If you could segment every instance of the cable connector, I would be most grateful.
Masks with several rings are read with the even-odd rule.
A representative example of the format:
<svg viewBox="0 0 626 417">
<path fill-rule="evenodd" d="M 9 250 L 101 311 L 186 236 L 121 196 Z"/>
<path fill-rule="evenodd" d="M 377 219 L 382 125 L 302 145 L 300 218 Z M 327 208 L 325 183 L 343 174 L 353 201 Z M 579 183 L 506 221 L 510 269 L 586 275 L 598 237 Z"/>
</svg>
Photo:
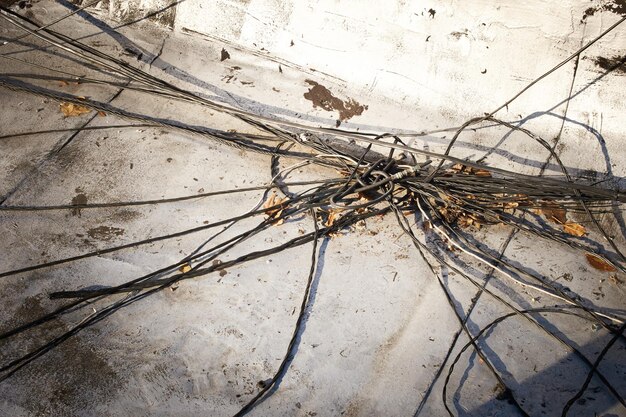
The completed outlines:
<svg viewBox="0 0 626 417">
<path fill-rule="evenodd" d="M 399 180 L 413 175 L 424 168 L 432 163 L 432 160 L 427 160 L 427 161 L 409 168 L 408 168 L 389 177 L 393 180 Z"/>
</svg>

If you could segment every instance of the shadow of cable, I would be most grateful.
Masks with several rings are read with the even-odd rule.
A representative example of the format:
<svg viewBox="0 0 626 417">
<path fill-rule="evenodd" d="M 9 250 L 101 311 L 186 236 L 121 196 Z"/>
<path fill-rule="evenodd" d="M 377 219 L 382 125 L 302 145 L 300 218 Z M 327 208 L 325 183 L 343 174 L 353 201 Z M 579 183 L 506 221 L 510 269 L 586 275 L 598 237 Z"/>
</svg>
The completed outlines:
<svg viewBox="0 0 626 417">
<path fill-rule="evenodd" d="M 326 250 L 331 239 L 329 237 L 325 237 L 320 244 L 317 259 L 316 269 L 314 275 L 311 285 L 308 301 L 301 326 L 296 336 L 292 351 L 286 362 L 284 370 L 277 378 L 275 383 L 269 391 L 258 401 L 257 405 L 263 402 L 274 394 L 279 388 L 293 361 L 299 349 L 301 343 L 302 337 L 305 332 L 308 321 L 311 314 L 311 310 L 316 300 L 317 292 L 324 266 L 325 261 L 324 261 Z"/>
<path fill-rule="evenodd" d="M 560 416 L 564 406 L 578 391 L 582 385 L 589 370 L 574 353 L 570 353 L 544 369 L 535 371 L 534 375 L 517 382 L 514 374 L 510 376 L 502 375 L 520 404 L 529 415 L 534 416 L 544 415 L 551 416 Z M 613 412 L 617 406 L 619 413 L 626 413 L 623 407 L 598 378 L 594 376 L 591 383 L 580 399 L 572 407 L 567 415 L 571 417 L 584 416 L 610 416 L 605 412 Z M 611 349 L 598 368 L 622 398 L 626 395 L 626 360 L 626 343 L 618 342 Z M 501 407 L 501 402 L 507 400 L 494 398 L 468 411 L 464 411 L 458 404 L 459 392 L 454 402 L 459 416 L 486 416 Z M 593 362 L 610 337 L 605 334 L 578 348 L 582 352 Z M 516 366 L 522 365 L 529 367 L 533 366 L 533 357 L 525 357 L 523 351 L 504 356 Z M 465 373 L 470 372 L 466 368 Z"/>
</svg>

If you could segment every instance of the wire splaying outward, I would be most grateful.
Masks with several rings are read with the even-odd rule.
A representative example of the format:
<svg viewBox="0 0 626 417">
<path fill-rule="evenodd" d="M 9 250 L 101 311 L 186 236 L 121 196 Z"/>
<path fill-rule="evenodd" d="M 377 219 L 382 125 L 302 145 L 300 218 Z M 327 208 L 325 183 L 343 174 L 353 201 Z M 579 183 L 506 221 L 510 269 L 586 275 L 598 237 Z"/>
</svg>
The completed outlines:
<svg viewBox="0 0 626 417">
<path fill-rule="evenodd" d="M 498 383 L 503 395 L 524 415 L 528 415 L 519 393 L 512 389 L 500 364 L 481 344 L 493 329 L 515 315 L 582 359 L 591 376 L 583 383 L 583 392 L 594 374 L 621 406 L 626 404 L 598 365 L 612 345 L 623 340 L 625 318 L 617 311 L 605 310 L 535 271 L 494 253 L 475 240 L 472 234 L 490 228 L 524 234 L 545 244 L 575 252 L 598 272 L 626 274 L 626 260 L 597 217 L 623 210 L 626 193 L 589 180 L 574 180 L 552 146 L 538 134 L 494 117 L 497 112 L 513 102 L 525 89 L 490 114 L 470 119 L 459 128 L 444 153 L 426 150 L 405 143 L 400 135 L 360 133 L 330 128 L 318 128 L 254 113 L 218 102 L 189 91 L 51 28 L 55 21 L 43 26 L 2 7 L 0 17 L 23 33 L 8 44 L 29 37 L 91 69 L 95 68 L 102 79 L 55 71 L 42 77 L 28 73 L 0 75 L 0 87 L 56 100 L 66 117 L 86 115 L 92 111 L 131 121 L 127 124 L 83 128 L 89 130 L 154 127 L 182 133 L 236 149 L 271 157 L 269 182 L 262 185 L 211 191 L 185 196 L 128 201 L 40 206 L 0 205 L 0 212 L 43 212 L 67 210 L 93 210 L 180 203 L 257 192 L 263 196 L 247 212 L 218 219 L 199 226 L 0 272 L 2 279 L 101 256 L 205 232 L 213 233 L 189 254 L 178 261 L 115 285 L 89 287 L 75 290 L 60 288 L 48 294 L 52 299 L 65 301 L 52 311 L 0 333 L 0 341 L 9 344 L 18 337 L 62 317 L 87 309 L 89 313 L 65 330 L 49 333 L 26 351 L 4 359 L 0 366 L 0 383 L 72 337 L 130 305 L 186 281 L 218 273 L 308 244 L 313 248 L 303 294 L 290 339 L 282 360 L 273 374 L 235 415 L 244 415 L 275 392 L 295 355 L 312 297 L 312 287 L 320 256 L 319 241 L 340 237 L 365 220 L 394 214 L 403 237 L 408 238 L 437 280 L 460 327 L 455 340 L 417 410 L 418 414 L 452 353 L 457 336 L 464 331 L 469 341 L 449 366 L 442 394 L 445 408 L 452 415 L 446 392 L 456 365 L 464 351 L 472 347 Z M 460 134 L 471 125 L 515 132 L 545 149 L 561 170 L 561 176 L 533 175 L 450 155 Z M 228 116 L 258 133 L 243 133 L 214 126 L 189 125 L 165 118 L 151 117 L 98 100 L 42 86 L 37 83 L 64 80 L 80 80 L 80 84 L 114 87 L 154 99 L 165 99 Z M 591 361 L 575 345 L 536 317 L 546 313 L 573 315 L 604 330 L 612 337 L 596 360 Z M 484 293 L 509 312 L 480 329 L 467 325 L 472 308 L 467 314 L 459 312 L 449 285 L 442 278 L 442 270 L 452 271 L 477 290 L 477 297 Z M 548 298 L 552 306 L 522 308 L 478 280 L 457 262 L 462 258 L 481 265 L 483 272 L 520 291 L 514 295 L 530 303 L 529 293 Z M 272 246 L 256 246 L 250 242 L 268 231 L 307 218 L 313 227 Z M 310 168 L 330 169 L 340 174 L 331 178 L 302 181 L 290 179 L 295 170 Z M 544 75 L 561 67 L 616 27 L 623 19 Z M 580 396 L 580 392 L 564 406 L 564 416 Z M 36 134 L 81 130 L 67 128 L 29 133 Z M 592 239 L 599 233 L 612 249 Z M 287 168 L 279 169 L 282 160 L 292 160 Z M 17 134 L 0 136 L 2 140 L 24 135 Z"/>
</svg>

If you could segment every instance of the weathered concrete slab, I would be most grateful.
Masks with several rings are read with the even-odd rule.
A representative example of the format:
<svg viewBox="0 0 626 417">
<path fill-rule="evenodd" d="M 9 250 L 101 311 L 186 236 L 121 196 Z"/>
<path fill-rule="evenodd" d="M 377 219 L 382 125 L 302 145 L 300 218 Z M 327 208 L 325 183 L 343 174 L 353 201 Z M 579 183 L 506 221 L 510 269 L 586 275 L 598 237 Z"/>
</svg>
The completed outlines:
<svg viewBox="0 0 626 417">
<path fill-rule="evenodd" d="M 617 19 L 615 13 L 599 11 L 581 22 L 588 2 L 508 4 L 495 7 L 490 2 L 454 2 L 444 6 L 405 2 L 393 7 L 377 3 L 348 10 L 338 2 L 212 2 L 183 2 L 177 5 L 172 32 L 146 22 L 118 27 L 163 3 L 141 1 L 133 13 L 109 21 L 109 9 L 91 10 L 54 27 L 186 89 L 255 113 L 314 126 L 335 127 L 340 114 L 335 105 L 329 110 L 310 96 L 314 81 L 345 106 L 352 99 L 368 108 L 341 123 L 339 127 L 362 132 L 430 132 L 412 142 L 415 146 L 441 152 L 453 134 L 444 129 L 491 110 Z M 235 414 L 275 371 L 289 341 L 308 272 L 310 244 L 191 281 L 132 304 L 66 342 L 0 384 L 0 414 L 19 416 L 43 415 L 182 416 Z M 460 327 L 434 275 L 392 217 L 368 219 L 364 225 L 321 243 L 312 301 L 296 356 L 275 394 L 256 408 L 252 415 L 414 415 Z M 271 177 L 269 156 L 245 152 L 172 129 L 135 126 L 0 139 L 0 193 L 6 205 L 44 205 L 153 199 L 265 184 Z M 576 176 L 588 170 L 610 171 L 620 182 L 625 155 L 621 145 L 624 77 L 618 71 L 604 75 L 596 59 L 624 53 L 624 27 L 519 99 L 501 116 L 507 120 L 526 119 L 524 125 L 559 143 L 555 149 Z M 261 191 L 161 205 L 91 210 L 0 214 L 0 272 L 174 232 L 244 213 L 260 202 Z M 61 302 L 47 299 L 48 292 L 120 283 L 180 260 L 213 234 L 207 231 L 0 280 L 0 329 L 5 330 L 55 309 Z M 481 344 L 531 415 L 556 415 L 582 382 L 588 369 L 575 355 L 518 317 L 500 324 Z M 570 288 L 596 308 L 624 317 L 624 277 L 593 270 L 580 253 L 518 233 L 507 245 L 510 229 L 494 225 L 469 236 L 540 275 Z M 259 133 L 240 121 L 207 109 L 119 88 L 31 81 L 37 85 L 92 97 L 139 114 L 196 126 Z M 113 126 L 137 123 L 111 114 L 64 118 L 55 101 L 1 89 L 0 134 L 81 126 Z M 523 136 L 496 129 L 478 129 L 464 134 L 454 155 L 485 159 L 488 164 L 536 173 L 547 163 L 548 174 L 559 171 L 544 149 Z M 516 415 L 517 409 L 499 396 L 498 382 L 471 350 L 462 356 L 452 378 L 447 397 L 458 415 Z M 519 309 L 555 305 L 554 299 L 522 287 L 498 273 L 489 278 L 479 261 L 451 254 L 458 266 Z M 570 315 L 544 315 L 545 324 L 566 336 L 592 359 L 609 339 L 608 333 Z M 89 312 L 80 311 L 0 345 L 2 363 L 81 321 Z M 256 236 L 220 260 L 279 244 L 313 226 L 305 215 Z M 0 51 L 67 72 L 104 76 L 58 54 L 45 54 L 26 45 L 5 45 Z M 623 415 L 619 404 L 595 378 L 587 394 L 570 415 Z M 599 367 L 622 395 L 626 394 L 624 344 L 619 342 Z M 440 271 L 463 317 L 478 290 L 453 271 Z M 473 332 L 509 310 L 483 293 L 468 322 Z M 43 23 L 66 13 L 68 6 L 43 0 L 27 10 Z M 440 397 L 447 366 L 421 411 L 422 416 L 447 416 Z M 294 172 L 295 180 L 338 176 L 333 170 L 307 167 Z M 1 73 L 45 72 L 3 58 Z M 253 218 L 228 230 L 215 242 L 223 241 L 257 224 Z M 2 22 L 0 34 L 5 39 L 19 32 Z M 462 334 L 452 353 L 453 358 L 468 339 Z M 615 227 L 618 244 L 624 235 Z M 589 238 L 602 241 L 593 230 Z M 296 161 L 282 160 L 283 168 Z"/>
</svg>

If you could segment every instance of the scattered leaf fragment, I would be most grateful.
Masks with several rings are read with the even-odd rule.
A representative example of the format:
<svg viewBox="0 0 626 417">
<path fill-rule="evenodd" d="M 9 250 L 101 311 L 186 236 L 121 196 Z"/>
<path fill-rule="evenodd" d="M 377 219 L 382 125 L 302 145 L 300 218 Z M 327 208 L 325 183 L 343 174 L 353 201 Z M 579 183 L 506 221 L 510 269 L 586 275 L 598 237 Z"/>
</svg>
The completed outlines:
<svg viewBox="0 0 626 417">
<path fill-rule="evenodd" d="M 542 203 L 542 207 L 538 211 L 538 213 L 542 214 L 550 221 L 554 223 L 561 224 L 565 224 L 567 220 L 567 213 L 565 209 L 559 206 L 556 202 L 552 201 L 547 201 Z"/>
<path fill-rule="evenodd" d="M 485 169 L 479 168 L 470 167 L 460 163 L 456 163 L 449 169 L 455 173 L 463 173 L 467 175 L 474 175 L 480 177 L 491 177 L 491 172 Z"/>
<path fill-rule="evenodd" d="M 284 208 L 282 205 L 288 198 L 282 198 L 278 197 L 275 193 L 272 193 L 264 204 L 263 207 L 266 213 L 270 219 L 276 219 L 280 217 Z M 280 225 L 284 223 L 284 219 L 278 219 L 275 224 Z M 279 205 L 281 207 L 274 207 Z"/>
<path fill-rule="evenodd" d="M 189 272 L 192 268 L 190 264 L 188 263 L 186 263 L 180 267 L 179 270 L 181 273 L 185 273 Z"/>
<path fill-rule="evenodd" d="M 473 174 L 479 177 L 491 177 L 491 175 L 490 171 L 483 169 L 474 169 L 473 172 Z"/>
<path fill-rule="evenodd" d="M 464 165 L 460 163 L 455 163 L 451 168 L 452 171 L 458 172 L 462 171 L 465 167 Z"/>
<path fill-rule="evenodd" d="M 324 222 L 324 226 L 329 227 L 330 227 L 334 224 L 336 217 L 336 211 L 332 210 L 330 210 L 328 214 L 328 217 L 325 223 Z"/>
<path fill-rule="evenodd" d="M 586 258 L 589 264 L 594 268 L 598 270 L 608 272 L 612 272 L 616 271 L 615 267 L 614 267 L 600 257 L 590 254 L 586 254 Z"/>
<path fill-rule="evenodd" d="M 91 110 L 84 106 L 77 105 L 72 103 L 63 102 L 59 105 L 61 110 L 65 117 L 72 117 L 79 116 L 91 112 Z"/>
<path fill-rule="evenodd" d="M 102 117 L 106 117 L 108 115 L 103 111 L 98 111 L 98 116 Z"/>
<path fill-rule="evenodd" d="M 567 233 L 574 236 L 580 237 L 584 236 L 587 232 L 584 226 L 580 224 L 568 222 L 563 225 L 563 230 Z"/>
<path fill-rule="evenodd" d="M 473 224 L 473 220 L 471 217 L 463 215 L 461 215 L 457 220 L 457 224 L 462 228 L 466 228 L 472 225 Z"/>
</svg>

